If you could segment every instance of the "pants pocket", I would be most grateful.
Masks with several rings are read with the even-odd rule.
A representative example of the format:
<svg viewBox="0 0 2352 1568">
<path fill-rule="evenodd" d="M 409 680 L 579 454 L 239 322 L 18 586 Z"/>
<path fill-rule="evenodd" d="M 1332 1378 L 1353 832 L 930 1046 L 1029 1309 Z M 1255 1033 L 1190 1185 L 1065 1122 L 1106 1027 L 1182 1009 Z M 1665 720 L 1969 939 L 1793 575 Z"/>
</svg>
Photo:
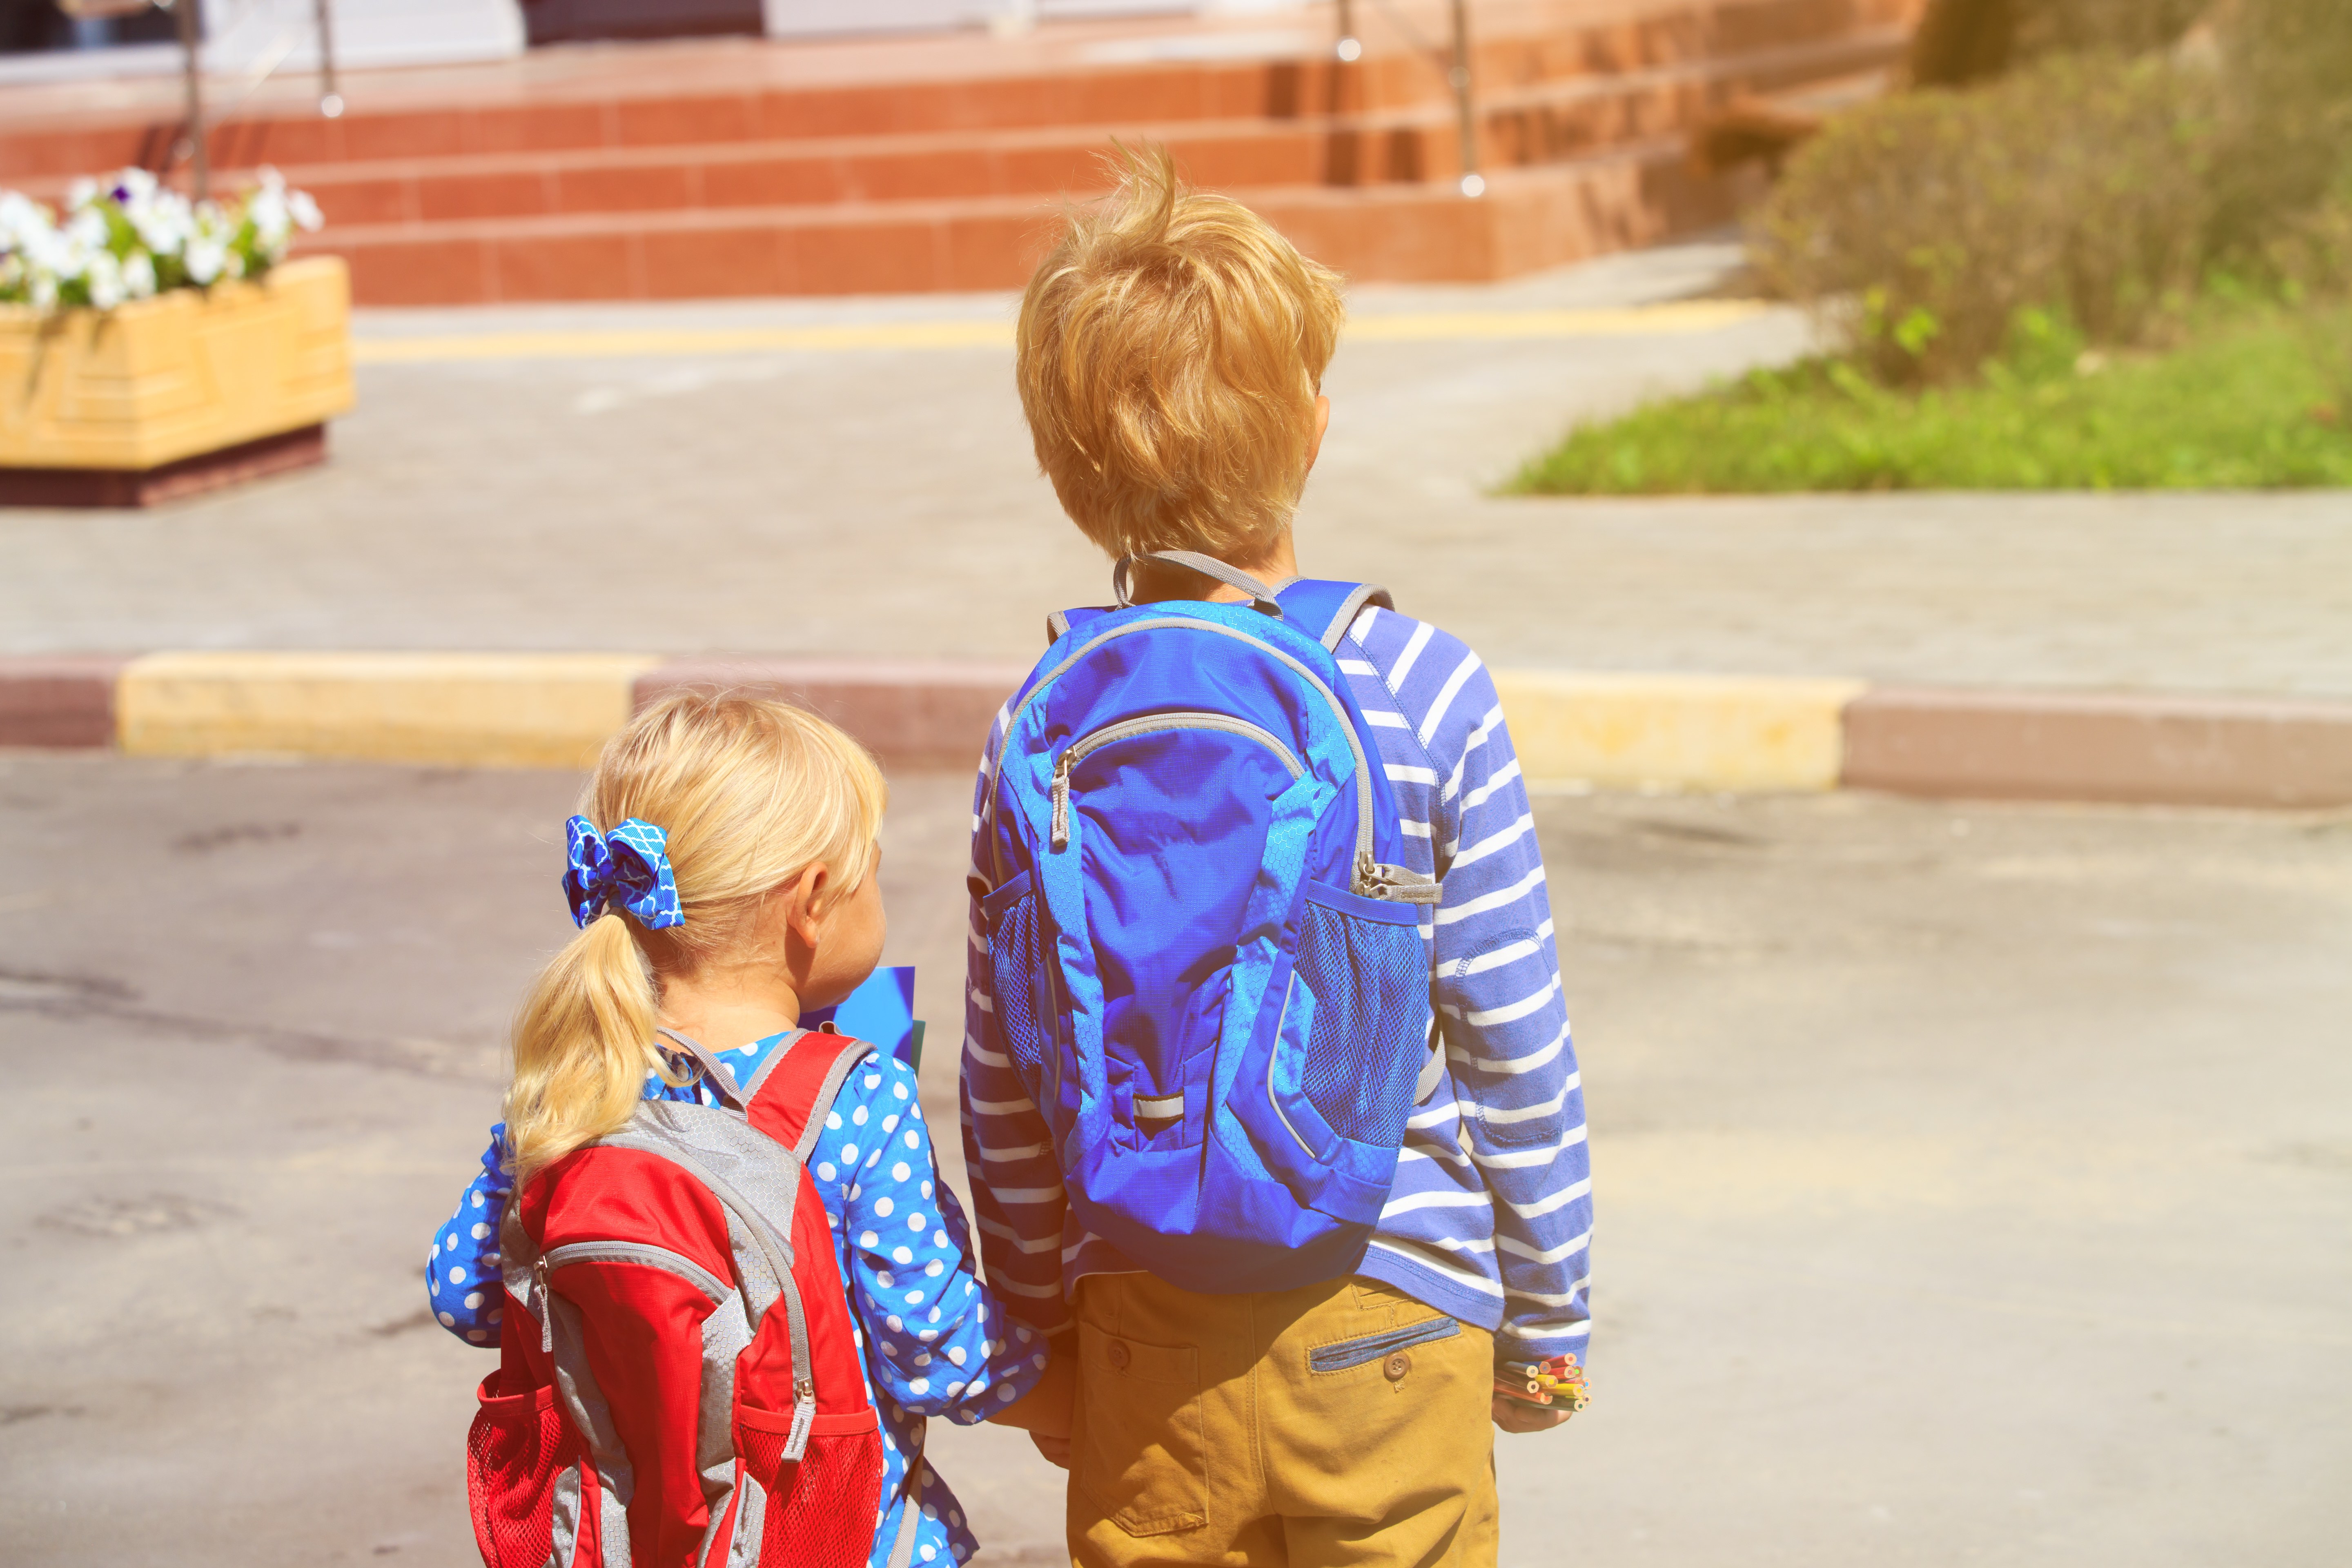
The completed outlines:
<svg viewBox="0 0 2352 1568">
<path fill-rule="evenodd" d="M 1412 1348 L 1459 1336 L 1462 1324 L 1451 1317 L 1438 1316 L 1395 1328 L 1312 1346 L 1308 1352 L 1308 1371 L 1318 1373 L 1339 1373 L 1374 1362 L 1382 1362 L 1384 1373 L 1393 1371 L 1398 1380 L 1405 1374 Z M 1408 1359 L 1401 1363 L 1396 1358 L 1402 1353 Z"/>
<path fill-rule="evenodd" d="M 1081 1320 L 1079 1327 L 1080 1383 L 1074 1433 L 1074 1481 L 1103 1514 L 1131 1536 L 1154 1535 L 1199 1527 L 1208 1521 L 1198 1352 L 1193 1347 L 1152 1345 L 1116 1335 Z"/>
</svg>

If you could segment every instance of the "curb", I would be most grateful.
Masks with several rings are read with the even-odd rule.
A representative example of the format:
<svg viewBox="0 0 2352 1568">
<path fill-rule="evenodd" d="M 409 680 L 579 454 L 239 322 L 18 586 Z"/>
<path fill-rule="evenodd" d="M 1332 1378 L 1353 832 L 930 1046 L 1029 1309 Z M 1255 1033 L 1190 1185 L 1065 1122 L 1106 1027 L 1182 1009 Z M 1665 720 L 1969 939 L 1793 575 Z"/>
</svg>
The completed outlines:
<svg viewBox="0 0 2352 1568">
<path fill-rule="evenodd" d="M 2352 701 L 1884 687 L 1855 680 L 1496 671 L 1527 780 L 1533 786 L 1805 792 L 1849 787 L 1927 796 L 2306 808 L 2352 805 Z M 136 656 L 0 657 L 0 746 L 116 749 L 139 755 L 303 757 L 465 766 L 584 767 L 631 713 L 672 690 L 732 689 L 799 702 L 835 721 L 894 766 L 967 768 L 977 759 L 999 705 L 1026 672 L 1020 667 L 919 661 L 854 662 L 754 657 L 548 654 L 179 652 Z"/>
</svg>

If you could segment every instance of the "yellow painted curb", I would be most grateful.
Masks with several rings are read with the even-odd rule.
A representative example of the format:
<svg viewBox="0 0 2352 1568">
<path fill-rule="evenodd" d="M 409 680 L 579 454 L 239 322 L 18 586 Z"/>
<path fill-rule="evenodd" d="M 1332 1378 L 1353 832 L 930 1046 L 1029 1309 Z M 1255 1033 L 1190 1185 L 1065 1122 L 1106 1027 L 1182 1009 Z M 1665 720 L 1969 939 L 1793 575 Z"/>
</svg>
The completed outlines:
<svg viewBox="0 0 2352 1568">
<path fill-rule="evenodd" d="M 1843 759 L 1843 710 L 1866 686 L 1859 680 L 1496 671 L 1495 678 L 1523 772 L 1531 785 L 1750 791 L 1819 791 L 1837 788 Z"/>
<path fill-rule="evenodd" d="M 117 743 L 126 753 L 175 756 L 282 755 L 472 766 L 585 768 L 604 741 L 629 721 L 635 677 L 661 661 L 654 656 L 529 654 L 192 652 L 160 654 L 134 660 L 123 671 L 116 692 Z"/>
</svg>

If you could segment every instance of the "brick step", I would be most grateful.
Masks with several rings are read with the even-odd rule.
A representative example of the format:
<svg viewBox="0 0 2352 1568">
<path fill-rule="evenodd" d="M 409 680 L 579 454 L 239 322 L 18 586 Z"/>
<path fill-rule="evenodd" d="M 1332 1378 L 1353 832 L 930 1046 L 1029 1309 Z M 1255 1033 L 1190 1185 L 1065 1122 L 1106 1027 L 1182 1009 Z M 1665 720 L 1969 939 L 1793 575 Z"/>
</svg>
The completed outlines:
<svg viewBox="0 0 2352 1568">
<path fill-rule="evenodd" d="M 579 55 L 567 75 L 493 66 L 354 79 L 345 117 L 257 110 L 214 131 L 207 146 L 217 167 L 320 164 L 901 135 L 936 135 L 1144 122 L 1161 124 L 1428 109 L 1450 101 L 1442 62 L 1374 32 L 1362 61 L 1343 67 L 1317 47 L 1289 58 L 1163 61 L 1133 65 L 1064 63 L 1052 69 L 990 72 L 971 68 L 992 58 L 965 46 L 963 73 L 844 81 L 801 79 L 824 51 L 762 44 L 710 55 L 625 49 Z M 1548 84 L 1597 86 L 1610 78 L 1705 68 L 1706 63 L 1816 46 L 1907 25 L 1921 0 L 1528 0 L 1483 7 L 1473 64 L 1484 95 L 1503 98 Z M 23 185 L 162 159 L 174 131 L 176 103 L 150 94 L 110 112 L 87 110 L 0 126 L 0 179 Z M 937 68 L 937 52 L 905 54 L 909 65 Z"/>
<path fill-rule="evenodd" d="M 1099 189 L 1112 137 L 1167 143 L 1193 184 L 1211 188 L 1365 184 L 1446 177 L 1459 165 L 1454 111 L 1450 101 L 1352 114 L 1000 132 L 552 151 L 331 163 L 286 169 L 289 178 L 315 195 L 339 233 L 343 227 L 636 211 L 776 206 L 1087 192 Z M 1889 61 L 1903 41 L 1898 30 L 1880 31 L 1614 76 L 1523 86 L 1482 99 L 1483 161 L 1491 167 L 1553 163 L 1628 141 L 1686 132 L 1731 97 L 1811 88 Z M 223 181 L 233 187 L 254 177 L 252 170 L 228 170 Z"/>
<path fill-rule="evenodd" d="M 474 219 L 702 208 L 771 207 L 1045 195 L 1099 188 L 1112 136 L 1168 144 L 1193 183 L 1213 187 L 1311 183 L 1322 178 L 1327 132 L 1313 122 L 1235 121 L 947 137 L 845 138 L 827 142 L 777 142 L 314 166 L 287 170 L 288 178 L 314 195 L 339 234 L 346 227 Z"/>
<path fill-rule="evenodd" d="M 1053 211 L 1032 195 L 600 214 L 340 227 L 305 247 L 348 258 L 357 301 L 375 306 L 980 290 L 1020 287 L 1055 229 Z M 1689 173 L 1681 139 L 1673 137 L 1536 168 L 1497 170 L 1484 199 L 1466 200 L 1444 184 L 1384 185 L 1346 190 L 1303 184 L 1233 192 L 1325 262 L 1364 280 L 1475 280 L 1495 279 L 1654 239 L 1732 215 L 1732 186 Z"/>
</svg>

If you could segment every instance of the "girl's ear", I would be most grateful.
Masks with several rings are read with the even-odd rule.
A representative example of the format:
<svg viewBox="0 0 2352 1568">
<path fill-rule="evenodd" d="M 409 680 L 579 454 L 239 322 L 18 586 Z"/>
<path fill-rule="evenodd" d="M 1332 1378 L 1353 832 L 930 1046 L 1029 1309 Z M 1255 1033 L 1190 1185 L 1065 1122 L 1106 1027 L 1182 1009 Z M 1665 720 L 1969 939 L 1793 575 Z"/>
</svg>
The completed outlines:
<svg viewBox="0 0 2352 1568">
<path fill-rule="evenodd" d="M 829 869 L 821 863 L 806 868 L 793 883 L 785 885 L 789 892 L 785 921 L 793 935 L 810 947 L 815 946 L 833 912 L 835 891 Z"/>
</svg>

